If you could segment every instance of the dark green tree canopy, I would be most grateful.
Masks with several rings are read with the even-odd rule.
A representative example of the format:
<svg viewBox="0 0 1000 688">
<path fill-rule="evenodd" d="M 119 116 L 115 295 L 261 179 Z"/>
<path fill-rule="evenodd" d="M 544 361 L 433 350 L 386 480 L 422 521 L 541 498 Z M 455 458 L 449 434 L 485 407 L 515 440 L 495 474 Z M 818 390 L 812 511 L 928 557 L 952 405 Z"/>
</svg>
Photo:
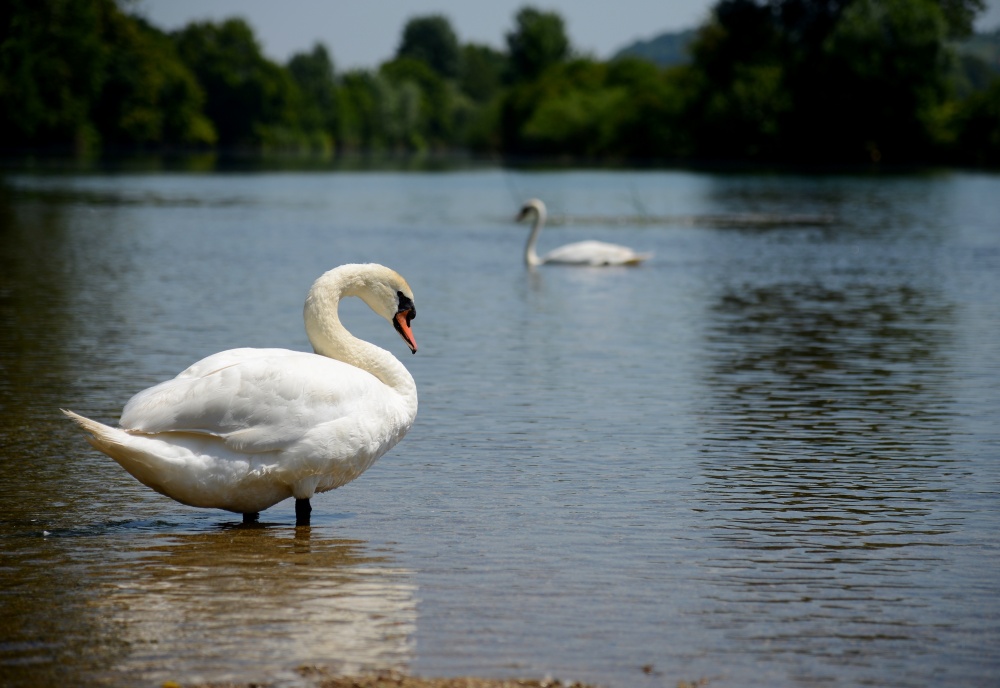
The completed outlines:
<svg viewBox="0 0 1000 688">
<path fill-rule="evenodd" d="M 11 0 L 0 5 L 0 144 L 5 148 L 41 146 L 88 152 L 101 145 L 114 147 L 187 146 L 213 145 L 217 139 L 214 126 L 203 114 L 204 92 L 191 72 L 179 58 L 168 35 L 142 20 L 124 13 L 113 0 Z"/>
<path fill-rule="evenodd" d="M 401 43 L 396 54 L 396 58 L 412 58 L 426 63 L 430 68 L 443 77 L 453 79 L 459 75 L 460 63 L 460 52 L 458 40 L 448 19 L 441 14 L 409 19 L 404 29 Z"/>
<path fill-rule="evenodd" d="M 543 12 L 531 7 L 523 7 L 515 16 L 515 29 L 506 35 L 509 55 L 510 77 L 512 82 L 528 81 L 536 78 L 549 67 L 567 59 L 570 54 L 570 45 L 561 16 L 555 13 Z"/>
<path fill-rule="evenodd" d="M 462 47 L 461 68 L 459 78 L 461 90 L 474 100 L 480 102 L 485 102 L 489 100 L 499 92 L 507 59 L 505 54 L 488 46 L 469 43 Z"/>
<path fill-rule="evenodd" d="M 85 140 L 98 136 L 90 119 L 90 112 L 104 85 L 109 54 L 102 32 L 107 17 L 116 10 L 112 0 L 81 2 L 74 0 L 5 0 L 0 6 L 0 141 L 6 146 L 52 145 L 86 147 Z"/>
<path fill-rule="evenodd" d="M 325 46 L 317 43 L 311 51 L 293 55 L 288 64 L 288 70 L 303 96 L 300 118 L 307 127 L 320 128 L 329 133 L 336 132 L 338 125 L 338 111 L 337 88 L 335 81 L 334 65 Z"/>
<path fill-rule="evenodd" d="M 142 20 L 117 13 L 110 16 L 106 26 L 107 39 L 116 48 L 108 65 L 106 82 L 94 110 L 94 121 L 102 134 L 103 144 L 117 147 L 180 146 L 199 146 L 215 144 L 216 131 L 203 112 L 205 96 L 195 77 L 179 58 L 171 39 Z"/>
<path fill-rule="evenodd" d="M 937 0 L 947 23 L 950 38 L 961 38 L 971 35 L 975 18 L 977 14 L 986 8 L 985 0 Z"/>
<path fill-rule="evenodd" d="M 964 10 L 972 14 L 981 0 L 722 0 L 715 6 L 712 20 L 701 29 L 692 47 L 693 71 L 701 81 L 691 111 L 701 150 L 714 156 L 753 157 L 854 161 L 890 159 L 900 163 L 925 156 L 930 147 L 933 127 L 947 97 L 946 78 L 950 61 L 947 37 L 960 29 Z M 949 15 L 960 18 L 951 25 Z"/>
<path fill-rule="evenodd" d="M 265 58 L 250 26 L 243 19 L 230 19 L 218 24 L 207 22 L 189 24 L 176 35 L 177 50 L 182 59 L 194 72 L 207 93 L 206 112 L 217 126 L 220 144 L 227 147 L 253 146 L 273 133 L 296 129 L 294 82 L 288 72 Z"/>
<path fill-rule="evenodd" d="M 294 54 L 289 62 L 288 68 L 299 83 L 312 85 L 318 87 L 332 86 L 334 82 L 334 65 L 329 53 L 324 45 L 317 43 L 310 52 L 298 53 Z"/>
<path fill-rule="evenodd" d="M 40 150 L 83 153 L 216 147 L 261 152 L 394 152 L 466 150 L 494 154 L 654 160 L 748 160 L 826 164 L 951 162 L 996 165 L 1000 159 L 1000 33 L 963 38 L 988 0 L 714 0 L 712 16 L 687 41 L 685 59 L 659 65 L 637 58 L 608 61 L 574 57 L 561 16 L 525 5 L 515 13 L 505 52 L 481 45 L 459 43 L 447 19 L 440 15 L 417 17 L 406 23 L 396 57 L 376 67 L 336 75 L 330 53 L 319 43 L 281 65 L 267 58 L 247 21 L 197 22 L 168 34 L 134 13 L 138 0 L 8 0 L 0 3 L 0 150 L 9 154 Z"/>
</svg>

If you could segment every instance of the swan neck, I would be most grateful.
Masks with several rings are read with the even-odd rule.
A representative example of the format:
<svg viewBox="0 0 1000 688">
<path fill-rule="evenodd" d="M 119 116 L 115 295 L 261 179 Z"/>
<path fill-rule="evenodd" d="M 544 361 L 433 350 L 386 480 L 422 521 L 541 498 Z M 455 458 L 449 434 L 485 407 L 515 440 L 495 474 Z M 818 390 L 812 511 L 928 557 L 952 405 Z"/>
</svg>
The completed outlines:
<svg viewBox="0 0 1000 688">
<path fill-rule="evenodd" d="M 525 261 L 528 266 L 539 266 L 542 262 L 536 252 L 535 248 L 540 232 L 545 220 L 545 212 L 542 208 L 534 207 L 532 208 L 534 216 L 533 225 L 526 244 L 525 251 Z"/>
<path fill-rule="evenodd" d="M 320 277 L 309 291 L 304 310 L 306 332 L 315 353 L 340 361 L 369 372 L 383 383 L 403 395 L 416 398 L 416 385 L 411 375 L 402 363 L 388 351 L 352 335 L 340 321 L 338 311 L 340 299 L 346 296 L 362 296 L 367 287 L 364 277 L 358 273 L 334 274 L 338 270 L 333 270 Z"/>
</svg>

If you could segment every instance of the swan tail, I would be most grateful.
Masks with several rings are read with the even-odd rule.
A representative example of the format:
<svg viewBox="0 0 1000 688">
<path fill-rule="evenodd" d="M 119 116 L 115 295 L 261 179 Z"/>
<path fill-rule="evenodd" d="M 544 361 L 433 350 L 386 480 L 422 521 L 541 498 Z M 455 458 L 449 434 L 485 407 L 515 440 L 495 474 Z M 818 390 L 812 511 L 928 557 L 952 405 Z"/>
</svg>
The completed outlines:
<svg viewBox="0 0 1000 688">
<path fill-rule="evenodd" d="M 154 437 L 131 433 L 120 428 L 114 428 L 65 409 L 60 410 L 88 434 L 86 439 L 94 448 L 110 457 L 141 483 L 164 495 L 189 506 L 218 508 L 238 513 L 259 512 L 290 496 L 291 489 L 266 478 L 267 469 L 253 469 L 246 460 L 229 460 L 212 456 L 193 438 L 188 442 L 176 439 L 169 444 Z"/>
<path fill-rule="evenodd" d="M 644 253 L 640 254 L 637 254 L 633 257 L 625 262 L 625 265 L 638 265 L 646 260 L 650 259 L 653 255 L 652 253 Z"/>
<path fill-rule="evenodd" d="M 120 428 L 115 428 L 93 420 L 69 410 L 61 409 L 64 414 L 72 420 L 87 433 L 86 439 L 94 448 L 112 458 L 139 481 L 159 492 L 171 497 L 156 477 L 164 473 L 162 466 L 157 466 L 158 458 L 136 447 L 136 438 Z"/>
<path fill-rule="evenodd" d="M 89 443 L 97 449 L 121 462 L 121 460 L 113 454 L 121 452 L 125 445 L 122 435 L 127 437 L 127 433 L 119 429 L 114 428 L 88 418 L 66 409 L 60 409 L 64 414 L 89 434 L 86 438 Z"/>
</svg>

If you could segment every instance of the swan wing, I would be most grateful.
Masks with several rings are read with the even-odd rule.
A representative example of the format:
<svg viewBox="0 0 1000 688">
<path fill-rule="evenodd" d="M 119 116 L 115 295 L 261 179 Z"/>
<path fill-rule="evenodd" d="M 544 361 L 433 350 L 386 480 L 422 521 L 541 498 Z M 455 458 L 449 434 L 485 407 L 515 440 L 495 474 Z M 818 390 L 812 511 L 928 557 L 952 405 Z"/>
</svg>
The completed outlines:
<svg viewBox="0 0 1000 688">
<path fill-rule="evenodd" d="M 318 355 L 292 350 L 228 350 L 203 359 L 174 378 L 138 393 L 125 405 L 120 424 L 126 430 L 143 434 L 184 433 L 219 438 L 231 450 L 251 454 L 283 450 L 302 440 L 313 428 L 349 417 L 371 400 L 372 395 L 387 391 L 384 385 L 369 373 L 348 364 Z"/>
<path fill-rule="evenodd" d="M 238 363 L 261 358 L 277 358 L 285 356 L 293 356 L 300 355 L 304 352 L 278 348 L 257 348 L 245 347 L 218 352 L 198 361 L 178 374 L 176 378 L 193 378 L 202 377 L 222 368 Z"/>
<path fill-rule="evenodd" d="M 629 265 L 636 264 L 648 258 L 650 254 L 641 254 L 628 247 L 599 241 L 582 241 L 565 245 L 549 252 L 542 258 L 542 262 L 582 265 Z"/>
</svg>

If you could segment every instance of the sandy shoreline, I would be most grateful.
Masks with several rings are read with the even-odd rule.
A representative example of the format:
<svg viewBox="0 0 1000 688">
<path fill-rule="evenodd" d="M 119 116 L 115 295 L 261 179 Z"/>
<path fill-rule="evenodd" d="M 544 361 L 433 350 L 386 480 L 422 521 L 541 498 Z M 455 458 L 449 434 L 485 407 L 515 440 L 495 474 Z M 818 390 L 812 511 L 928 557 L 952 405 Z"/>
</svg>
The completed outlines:
<svg viewBox="0 0 1000 688">
<path fill-rule="evenodd" d="M 595 686 L 576 682 L 563 682 L 557 679 L 491 679 L 475 677 L 431 678 L 412 677 L 394 673 L 386 673 L 359 677 L 336 677 L 323 679 L 317 684 L 317 688 L 599 688 Z"/>
<path fill-rule="evenodd" d="M 313 680 L 316 688 L 601 688 L 595 685 L 550 678 L 538 679 L 498 679 L 475 677 L 428 678 L 410 676 L 395 672 L 381 672 L 358 676 L 336 676 L 323 669 L 314 667 L 303 667 L 298 671 L 303 677 Z M 184 684 L 172 681 L 166 681 L 161 688 L 266 688 L 267 683 L 214 683 Z"/>
<path fill-rule="evenodd" d="M 297 671 L 304 677 L 313 681 L 315 688 L 603 688 L 599 685 L 546 677 L 542 679 L 518 678 L 501 679 L 464 676 L 441 678 L 409 676 L 395 671 L 386 671 L 356 676 L 339 676 L 322 667 L 304 666 Z M 215 683 L 183 684 L 168 680 L 161 688 L 267 688 L 268 683 Z M 692 682 L 682 680 L 677 682 L 677 688 L 705 688 L 709 683 L 708 679 L 702 678 Z M 644 672 L 649 673 L 644 666 Z"/>
<path fill-rule="evenodd" d="M 296 670 L 302 677 L 313 682 L 314 688 L 605 688 L 600 685 L 549 677 L 540 679 L 526 678 L 489 678 L 468 676 L 456 677 L 424 677 L 412 676 L 390 670 L 352 676 L 339 675 L 328 667 L 316 666 L 302 666 Z M 216 682 L 190 684 L 168 681 L 161 688 L 267 688 L 270 684 L 263 682 L 240 683 Z M 693 681 L 679 680 L 676 684 L 677 688 L 706 688 L 710 682 L 708 678 L 703 677 Z M 652 664 L 642 667 L 643 673 L 656 673 Z"/>
</svg>

